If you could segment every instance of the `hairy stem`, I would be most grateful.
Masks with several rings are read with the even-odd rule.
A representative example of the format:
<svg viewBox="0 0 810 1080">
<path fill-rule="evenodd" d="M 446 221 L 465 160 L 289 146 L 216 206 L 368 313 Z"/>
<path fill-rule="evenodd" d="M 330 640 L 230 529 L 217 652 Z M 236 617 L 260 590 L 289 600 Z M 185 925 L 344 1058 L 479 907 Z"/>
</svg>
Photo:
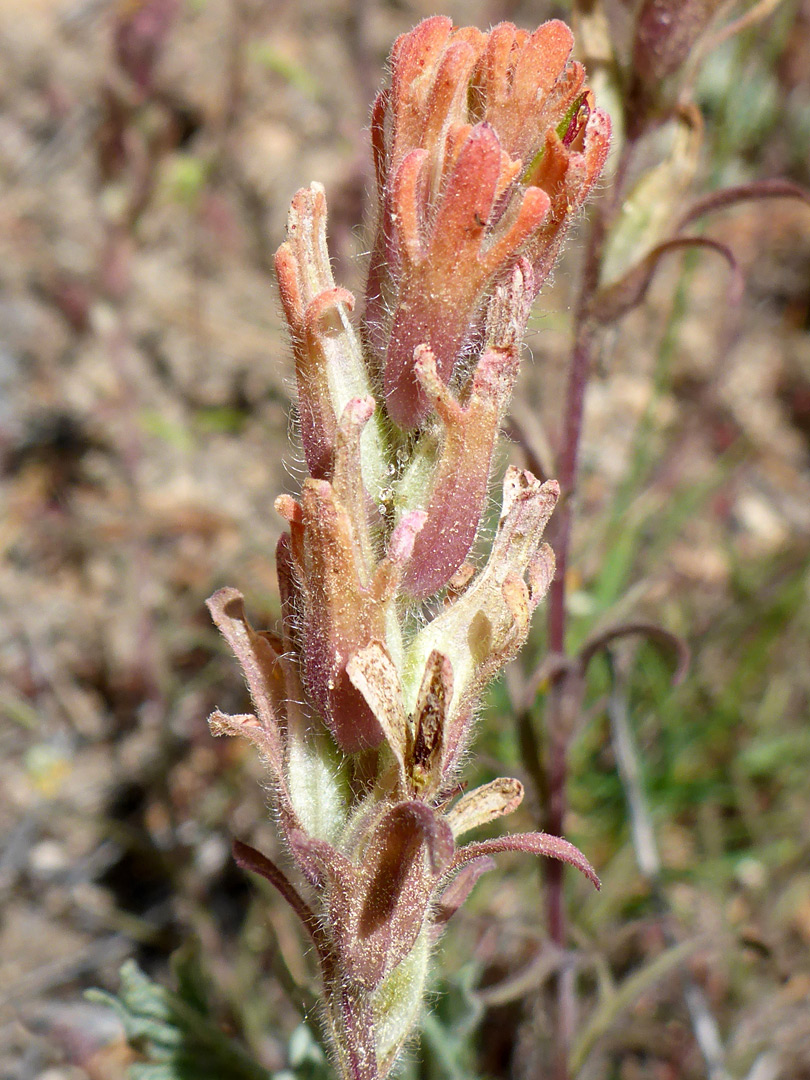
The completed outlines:
<svg viewBox="0 0 810 1080">
<path fill-rule="evenodd" d="M 368 995 L 361 989 L 344 984 L 336 986 L 331 996 L 332 1000 L 336 1039 L 342 1076 L 342 1080 L 381 1080 L 376 1053 L 373 1012 Z"/>
</svg>

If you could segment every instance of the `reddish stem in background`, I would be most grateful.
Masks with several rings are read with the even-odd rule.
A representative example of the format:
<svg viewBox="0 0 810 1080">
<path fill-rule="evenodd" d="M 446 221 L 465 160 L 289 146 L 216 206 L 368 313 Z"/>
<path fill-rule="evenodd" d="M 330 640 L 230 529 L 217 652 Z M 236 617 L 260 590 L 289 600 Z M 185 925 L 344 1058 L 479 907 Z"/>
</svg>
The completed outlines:
<svg viewBox="0 0 810 1080">
<path fill-rule="evenodd" d="M 587 241 L 574 322 L 574 335 L 564 409 L 564 421 L 556 471 L 563 495 L 557 509 L 555 543 L 556 569 L 548 600 L 548 648 L 552 656 L 566 656 L 566 578 L 573 520 L 573 499 L 576 483 L 586 390 L 598 341 L 598 330 L 587 311 L 598 288 L 603 250 L 609 227 L 621 203 L 620 194 L 632 150 L 632 142 L 624 145 L 618 162 L 610 197 L 596 206 Z M 567 751 L 571 733 L 581 708 L 584 685 L 580 674 L 561 664 L 550 682 L 545 723 L 545 830 L 554 835 L 563 835 L 567 803 Z M 553 1072 L 554 1080 L 568 1080 L 568 1058 L 574 1026 L 575 999 L 569 978 L 558 976 L 555 980 L 557 1020 Z M 563 887 L 563 864 L 549 859 L 543 866 L 546 886 L 546 911 L 551 941 L 562 950 L 566 948 L 567 934 Z"/>
</svg>

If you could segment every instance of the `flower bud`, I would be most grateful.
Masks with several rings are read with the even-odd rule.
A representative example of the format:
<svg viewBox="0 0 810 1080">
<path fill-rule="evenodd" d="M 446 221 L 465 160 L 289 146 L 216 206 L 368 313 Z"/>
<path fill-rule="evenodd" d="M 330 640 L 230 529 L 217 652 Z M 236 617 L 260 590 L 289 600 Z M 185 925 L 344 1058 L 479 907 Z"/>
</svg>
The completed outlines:
<svg viewBox="0 0 810 1080">
<path fill-rule="evenodd" d="M 396 424 L 406 430 L 423 426 L 431 412 L 431 402 L 415 371 L 414 349 L 425 344 L 434 355 L 439 378 L 448 385 L 465 350 L 474 346 L 488 298 L 497 281 L 507 277 L 521 255 L 531 262 L 538 291 L 549 272 L 568 224 L 589 192 L 605 161 L 610 125 L 605 113 L 593 112 L 582 66 L 570 60 L 572 33 L 561 21 L 547 22 L 531 35 L 505 22 L 488 34 L 454 30 L 449 20 L 437 16 L 398 40 L 392 54 L 392 85 L 377 99 L 372 122 L 378 190 L 378 220 L 366 297 L 367 338 L 382 371 L 387 411 Z"/>
</svg>

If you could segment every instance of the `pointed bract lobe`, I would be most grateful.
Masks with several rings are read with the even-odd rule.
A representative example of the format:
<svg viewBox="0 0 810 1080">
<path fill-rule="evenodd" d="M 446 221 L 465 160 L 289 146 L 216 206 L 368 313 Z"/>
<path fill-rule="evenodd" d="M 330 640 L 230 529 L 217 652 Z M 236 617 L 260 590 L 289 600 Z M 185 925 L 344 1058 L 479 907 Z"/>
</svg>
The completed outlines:
<svg viewBox="0 0 810 1080">
<path fill-rule="evenodd" d="M 504 157 L 495 131 L 484 122 L 469 129 L 461 144 L 434 209 L 414 204 L 424 198 L 425 186 L 416 174 L 429 168 L 429 160 L 419 151 L 405 159 L 397 180 L 397 211 L 391 222 L 398 244 L 400 271 L 398 306 L 391 327 L 386 356 L 384 384 L 387 413 L 401 428 L 411 428 L 424 422 L 431 406 L 419 383 L 414 366 L 414 349 L 426 344 L 435 356 L 437 371 L 443 383 L 448 383 L 464 346 L 474 328 L 476 314 L 484 295 L 511 257 L 515 258 L 544 220 L 549 207 L 549 197 L 537 188 L 529 188 L 516 198 L 518 208 L 501 230 L 488 236 L 505 164 Z"/>
<path fill-rule="evenodd" d="M 457 850 L 453 862 L 454 867 L 462 866 L 471 861 L 500 852 L 517 851 L 558 859 L 573 866 L 585 875 L 597 889 L 601 888 L 600 881 L 593 868 L 581 852 L 574 845 L 560 837 L 545 833 L 524 833 L 507 835 L 484 841 L 471 843 Z"/>
</svg>

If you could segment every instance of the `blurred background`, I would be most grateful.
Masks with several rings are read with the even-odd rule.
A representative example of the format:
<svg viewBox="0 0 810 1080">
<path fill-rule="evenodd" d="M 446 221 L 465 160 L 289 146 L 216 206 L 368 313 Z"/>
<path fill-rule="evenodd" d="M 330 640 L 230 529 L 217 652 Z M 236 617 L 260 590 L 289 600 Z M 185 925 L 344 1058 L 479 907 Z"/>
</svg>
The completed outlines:
<svg viewBox="0 0 810 1080">
<path fill-rule="evenodd" d="M 258 764 L 250 750 L 209 736 L 205 718 L 215 706 L 238 713 L 248 704 L 239 671 L 209 623 L 203 600 L 225 583 L 245 592 L 254 625 L 271 625 L 278 608 L 272 555 L 281 525 L 272 500 L 297 486 L 303 469 L 289 416 L 295 383 L 271 270 L 292 193 L 316 178 L 326 186 L 336 280 L 362 292 L 365 212 L 372 183 L 366 122 L 393 38 L 436 11 L 484 28 L 505 18 L 525 27 L 572 14 L 570 3 L 394 0 L 0 0 L 0 1009 L 0 1076 L 5 1080 L 116 1080 L 138 1059 L 108 1009 L 81 996 L 89 986 L 117 990 L 120 964 L 132 957 L 158 984 L 177 988 L 169 957 L 197 965 L 209 1015 L 271 1073 L 303 1059 L 301 1020 L 312 1016 L 313 964 L 291 913 L 230 861 L 232 835 L 277 853 Z M 658 889 L 639 872 L 605 704 L 608 676 L 597 668 L 572 756 L 570 836 L 603 876 L 601 895 L 571 880 L 572 937 L 581 954 L 581 1076 L 681 1080 L 708 1075 L 674 967 L 654 968 L 674 934 L 724 1042 L 728 1077 L 810 1078 L 810 209 L 796 199 L 744 203 L 707 219 L 707 234 L 732 248 L 746 277 L 745 295 L 728 336 L 729 273 L 711 254 L 671 255 L 642 305 L 613 326 L 589 395 L 571 583 L 572 636 L 579 641 L 608 619 L 650 617 L 685 637 L 694 651 L 690 676 L 673 691 L 670 665 L 647 646 L 622 653 L 623 693 L 663 866 Z M 414 1078 L 532 1077 L 535 1047 L 550 1035 L 541 992 L 548 977 L 536 866 L 508 857 L 450 927 Z M 680 201 L 662 205 L 674 221 L 691 197 L 721 186 L 779 176 L 810 185 L 810 2 L 804 0 L 759 4 L 757 21 L 705 53 L 694 90 L 705 124 Z M 566 365 L 578 247 L 576 232 L 535 313 L 515 408 L 522 436 L 540 450 L 554 438 Z M 526 773 L 503 683 L 483 716 L 470 781 Z M 619 47 L 631 30 L 633 4 L 605 5 Z M 509 827 L 533 827 L 530 798 Z M 525 665 L 543 656 L 541 619 Z M 503 457 L 523 461 L 515 441 Z"/>
</svg>

